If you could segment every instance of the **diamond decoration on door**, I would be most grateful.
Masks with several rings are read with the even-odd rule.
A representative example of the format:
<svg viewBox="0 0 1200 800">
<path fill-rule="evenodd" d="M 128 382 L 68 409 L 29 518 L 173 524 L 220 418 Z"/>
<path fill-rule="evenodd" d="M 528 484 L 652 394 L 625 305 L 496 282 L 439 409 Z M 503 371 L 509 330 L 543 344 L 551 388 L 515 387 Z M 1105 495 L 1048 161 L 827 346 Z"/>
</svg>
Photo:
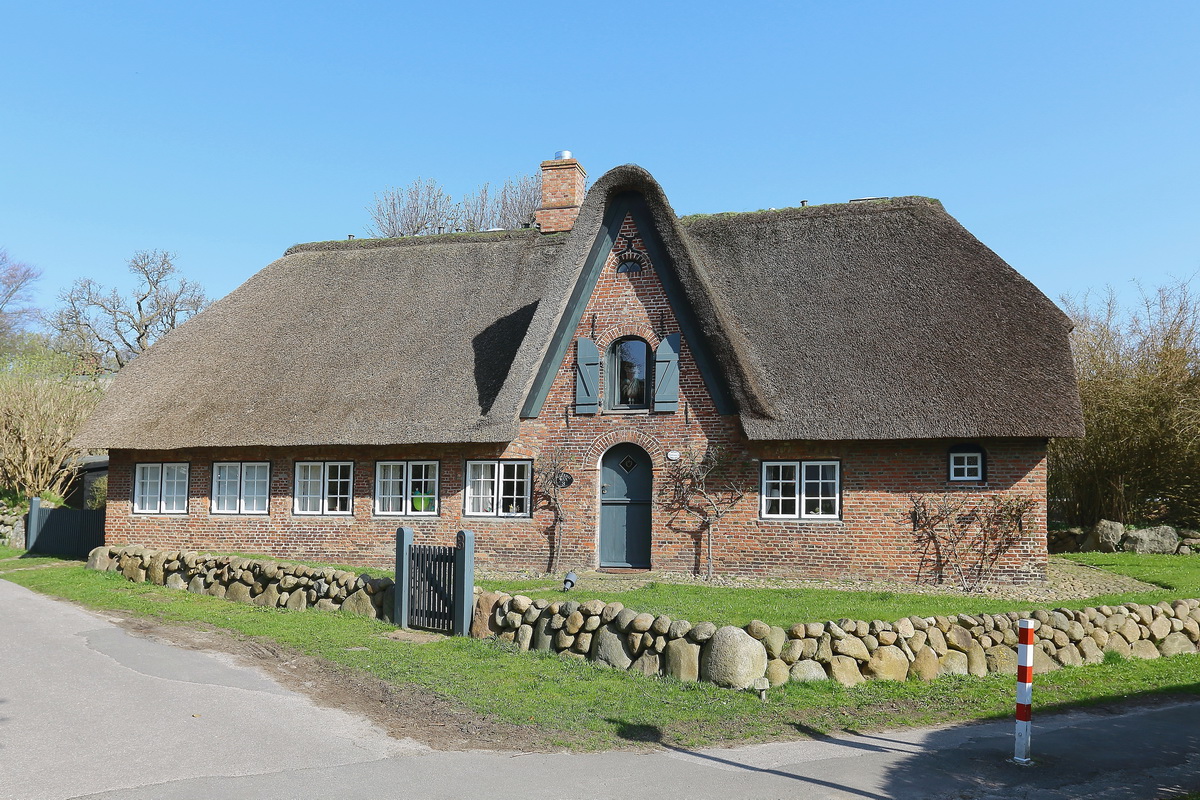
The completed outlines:
<svg viewBox="0 0 1200 800">
<path fill-rule="evenodd" d="M 637 466 L 637 462 L 631 456 L 627 456 L 619 462 L 619 466 L 627 473 L 631 472 Z"/>
</svg>

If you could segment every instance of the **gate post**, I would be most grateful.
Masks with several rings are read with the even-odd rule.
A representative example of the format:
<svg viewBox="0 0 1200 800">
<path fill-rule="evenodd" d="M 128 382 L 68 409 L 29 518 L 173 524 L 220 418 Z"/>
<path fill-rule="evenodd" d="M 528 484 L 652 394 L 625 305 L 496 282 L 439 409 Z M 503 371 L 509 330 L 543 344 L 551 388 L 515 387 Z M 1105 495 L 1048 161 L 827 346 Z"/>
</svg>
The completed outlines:
<svg viewBox="0 0 1200 800">
<path fill-rule="evenodd" d="M 454 604 L 453 634 L 457 636 L 468 636 L 474 611 L 474 532 L 467 530 L 459 530 L 456 540 L 453 596 Z"/>
<path fill-rule="evenodd" d="M 42 511 L 41 508 L 41 502 L 39 497 L 31 497 L 30 504 L 27 520 L 25 538 L 25 549 L 29 552 L 33 552 L 37 537 L 40 531 Z"/>
<path fill-rule="evenodd" d="M 414 530 L 410 527 L 402 526 L 397 529 L 396 540 L 396 554 L 393 617 L 393 624 L 405 629 L 409 627 L 410 610 L 411 564 L 411 550 L 414 539 Z"/>
</svg>

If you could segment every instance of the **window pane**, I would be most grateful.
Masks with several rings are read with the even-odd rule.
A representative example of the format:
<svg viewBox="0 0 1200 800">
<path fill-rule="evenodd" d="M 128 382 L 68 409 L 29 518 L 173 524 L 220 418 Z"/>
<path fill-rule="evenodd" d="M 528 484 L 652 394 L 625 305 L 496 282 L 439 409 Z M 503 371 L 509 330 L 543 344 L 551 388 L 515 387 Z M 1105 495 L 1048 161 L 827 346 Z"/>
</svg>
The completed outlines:
<svg viewBox="0 0 1200 800">
<path fill-rule="evenodd" d="M 467 498 L 467 512 L 475 514 L 495 514 L 496 463 L 490 462 L 469 462 L 468 467 Z"/>
<path fill-rule="evenodd" d="M 522 515 L 528 513 L 528 493 L 529 485 L 528 481 L 529 463 L 502 463 L 501 468 L 501 513 L 505 514 Z"/>
<path fill-rule="evenodd" d="M 134 505 L 134 511 L 156 513 L 159 509 L 159 497 L 161 473 L 161 464 L 138 464 L 136 468 Z"/>
<path fill-rule="evenodd" d="M 763 508 L 763 514 L 767 516 L 796 516 L 799 487 L 797 479 L 797 465 L 793 463 L 779 463 L 777 464 L 765 464 L 763 470 L 763 495 L 766 499 Z"/>
<path fill-rule="evenodd" d="M 621 406 L 646 406 L 646 400 L 647 354 L 648 346 L 646 342 L 634 339 L 620 342 L 616 345 L 615 355 L 617 404 Z"/>
<path fill-rule="evenodd" d="M 350 511 L 351 503 L 351 483 L 352 465 L 348 463 L 331 463 L 326 465 L 326 491 L 327 499 L 326 510 L 330 513 L 344 513 Z"/>
<path fill-rule="evenodd" d="M 163 481 L 162 512 L 167 513 L 179 513 L 187 511 L 188 469 L 187 464 L 165 464 L 163 468 Z"/>
<path fill-rule="evenodd" d="M 376 509 L 378 513 L 404 513 L 404 499 L 405 463 L 379 463 L 377 467 L 376 492 Z"/>
<path fill-rule="evenodd" d="M 839 512 L 839 464 L 815 462 L 802 464 L 803 477 L 803 516 L 837 517 Z"/>
<path fill-rule="evenodd" d="M 219 513 L 236 513 L 238 509 L 238 497 L 240 482 L 239 463 L 214 464 L 214 486 L 213 511 Z"/>
<path fill-rule="evenodd" d="M 268 509 L 269 491 L 269 463 L 247 463 L 242 466 L 242 513 L 266 513 Z"/>
<path fill-rule="evenodd" d="M 438 475 L 438 464 L 434 462 L 412 462 L 410 466 L 409 513 L 416 514 L 433 514 L 437 513 Z"/>
<path fill-rule="evenodd" d="M 321 513 L 322 487 L 323 464 L 319 463 L 298 463 L 297 468 L 296 491 L 296 511 L 300 513 Z"/>
</svg>

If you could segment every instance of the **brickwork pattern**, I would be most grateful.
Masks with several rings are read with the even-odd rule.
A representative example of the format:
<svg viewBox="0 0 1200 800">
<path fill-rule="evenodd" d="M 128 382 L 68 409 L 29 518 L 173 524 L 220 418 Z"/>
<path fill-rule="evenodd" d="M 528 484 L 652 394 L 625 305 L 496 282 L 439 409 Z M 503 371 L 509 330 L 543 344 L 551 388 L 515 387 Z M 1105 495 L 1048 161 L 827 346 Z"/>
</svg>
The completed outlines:
<svg viewBox="0 0 1200 800">
<path fill-rule="evenodd" d="M 947 479 L 947 451 L 956 441 L 747 442 L 735 417 L 718 415 L 685 336 L 679 357 L 679 411 L 603 411 L 608 387 L 601 377 L 601 414 L 577 415 L 574 409 L 575 347 L 557 370 L 539 418 L 524 420 L 512 443 L 376 447 L 251 448 L 149 452 L 110 452 L 107 542 L 140 544 L 163 549 L 216 549 L 387 567 L 394 560 L 395 530 L 399 524 L 413 526 L 418 543 L 449 545 L 460 527 L 475 530 L 479 565 L 495 569 L 593 568 L 599 563 L 600 459 L 612 445 L 635 442 L 652 457 L 656 490 L 662 486 L 668 450 L 702 452 L 713 442 L 724 446 L 738 467 L 728 476 L 748 492 L 716 530 L 713 560 L 717 574 L 829 578 L 856 577 L 912 581 L 929 580 L 929 566 L 914 548 L 908 494 L 918 492 L 1020 493 L 1036 501 L 1021 543 L 1002 558 L 995 574 L 999 580 L 1019 584 L 1044 580 L 1046 564 L 1045 443 L 1041 440 L 980 440 L 987 453 L 987 484 L 950 483 Z M 613 341 L 625 335 L 643 336 L 652 347 L 680 328 L 632 216 L 626 219 L 574 334 L 595 340 L 602 354 Z M 564 455 L 575 483 L 563 492 L 564 517 L 555 530 L 552 512 L 543 508 L 523 518 L 466 517 L 462 514 L 465 461 L 474 459 L 529 458 L 555 451 Z M 758 490 L 761 460 L 838 460 L 841 465 L 842 518 L 835 520 L 761 519 Z M 438 460 L 440 464 L 440 514 L 435 517 L 378 516 L 372 512 L 376 460 Z M 293 476 L 297 460 L 354 460 L 354 513 L 342 516 L 299 516 L 292 513 Z M 272 462 L 270 514 L 230 516 L 208 514 L 213 462 L 266 460 Z M 191 464 L 189 514 L 181 516 L 130 514 L 134 463 L 185 460 Z M 687 572 L 706 571 L 704 540 L 693 517 L 671 515 L 658 502 L 652 507 L 651 560 L 653 569 Z M 560 537 L 561 563 L 548 563 L 555 536 Z M 617 265 L 635 259 L 644 269 L 618 273 Z"/>
</svg>

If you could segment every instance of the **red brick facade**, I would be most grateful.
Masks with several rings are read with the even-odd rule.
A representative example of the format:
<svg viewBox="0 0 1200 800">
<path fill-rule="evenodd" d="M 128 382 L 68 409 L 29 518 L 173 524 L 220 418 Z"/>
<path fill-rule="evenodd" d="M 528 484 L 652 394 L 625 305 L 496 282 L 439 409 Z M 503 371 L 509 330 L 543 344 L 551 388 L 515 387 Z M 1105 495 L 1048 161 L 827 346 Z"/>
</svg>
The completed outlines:
<svg viewBox="0 0 1200 800">
<path fill-rule="evenodd" d="M 715 537 L 713 561 L 716 573 L 825 578 L 852 577 L 916 581 L 930 578 L 913 541 L 909 494 L 916 492 L 1016 493 L 1036 501 L 1021 544 L 1003 557 L 998 578 L 1020 584 L 1045 578 L 1045 441 L 1039 439 L 979 440 L 987 455 L 986 484 L 948 482 L 948 449 L 959 442 L 945 440 L 748 442 L 735 416 L 718 415 L 685 337 L 679 356 L 679 408 L 676 412 L 626 411 L 587 415 L 575 414 L 575 346 L 559 368 L 538 418 L 523 420 L 518 437 L 507 445 L 442 445 L 375 447 L 250 448 L 151 452 L 114 450 L 110 454 L 107 542 L 136 543 L 157 547 L 232 550 L 298 558 L 383 566 L 393 562 L 396 526 L 411 525 L 419 543 L 452 544 L 457 529 L 474 529 L 481 568 L 548 570 L 553 516 L 543 508 L 529 517 L 480 518 L 463 516 L 465 462 L 472 459 L 533 458 L 556 449 L 566 453 L 574 484 L 561 492 L 565 505 L 559 570 L 592 568 L 598 565 L 600 459 L 612 445 L 634 441 L 653 458 L 655 489 L 662 487 L 668 450 L 703 452 L 710 443 L 722 443 L 738 466 L 732 478 L 748 493 L 721 523 Z M 627 218 L 574 334 L 594 340 L 602 354 L 619 337 L 636 335 L 653 347 L 680 328 L 632 218 Z M 833 520 L 764 519 L 760 515 L 760 473 L 762 460 L 838 460 L 841 473 L 841 515 Z M 440 514 L 435 517 L 378 516 L 372 512 L 376 460 L 438 460 L 440 464 Z M 301 516 L 291 513 L 296 460 L 354 460 L 354 514 L 346 516 Z M 271 497 L 269 515 L 226 516 L 209 514 L 213 461 L 270 461 Z M 132 476 L 135 462 L 189 462 L 189 513 L 175 516 L 131 514 Z M 673 516 L 658 502 L 652 507 L 651 564 L 654 569 L 691 573 L 707 570 L 704 543 L 691 516 Z M 622 261 L 638 262 L 641 271 L 616 271 Z"/>
</svg>

